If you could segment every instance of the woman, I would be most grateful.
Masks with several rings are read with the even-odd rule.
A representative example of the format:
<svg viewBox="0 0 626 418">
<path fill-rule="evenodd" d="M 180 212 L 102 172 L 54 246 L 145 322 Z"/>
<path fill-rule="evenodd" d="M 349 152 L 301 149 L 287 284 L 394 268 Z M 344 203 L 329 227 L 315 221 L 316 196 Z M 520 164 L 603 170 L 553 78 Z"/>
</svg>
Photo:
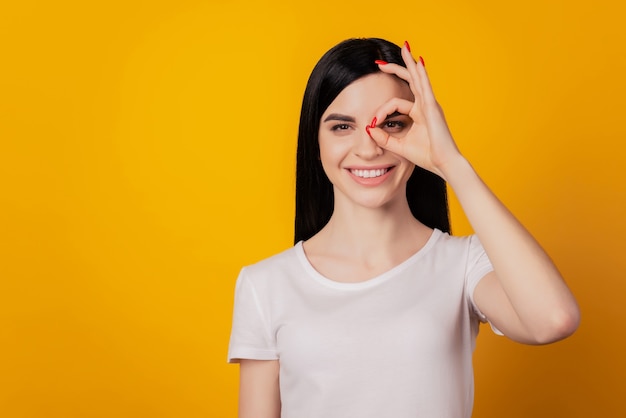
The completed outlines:
<svg viewBox="0 0 626 418">
<path fill-rule="evenodd" d="M 240 363 L 239 418 L 372 417 L 470 417 L 473 400 L 472 353 L 480 321 L 489 321 L 495 331 L 524 344 L 545 344 L 567 337 L 578 327 L 579 315 L 578 305 L 551 260 L 534 239 L 490 191 L 456 147 L 430 85 L 421 56 L 417 63 L 412 57 L 408 42 L 401 48 L 382 39 L 348 39 L 326 53 L 313 70 L 304 95 L 298 143 L 296 194 L 296 246 L 242 270 L 237 283 L 229 361 Z M 455 192 L 476 234 L 466 237 L 450 237 L 446 193 L 446 181 Z"/>
</svg>

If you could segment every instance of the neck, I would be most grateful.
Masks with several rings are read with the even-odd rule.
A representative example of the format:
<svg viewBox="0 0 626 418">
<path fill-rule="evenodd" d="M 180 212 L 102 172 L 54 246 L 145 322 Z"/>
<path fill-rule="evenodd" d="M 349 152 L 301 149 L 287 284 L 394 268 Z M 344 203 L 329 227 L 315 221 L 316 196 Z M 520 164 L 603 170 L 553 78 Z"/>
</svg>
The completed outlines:
<svg viewBox="0 0 626 418">
<path fill-rule="evenodd" d="M 413 217 L 405 198 L 399 201 L 391 202 L 385 206 L 372 209 L 361 206 L 348 204 L 336 204 L 331 218 L 327 225 L 321 230 L 318 238 L 322 239 L 327 249 L 336 253 L 350 254 L 354 257 L 368 259 L 413 251 L 413 247 L 430 231 Z"/>
</svg>

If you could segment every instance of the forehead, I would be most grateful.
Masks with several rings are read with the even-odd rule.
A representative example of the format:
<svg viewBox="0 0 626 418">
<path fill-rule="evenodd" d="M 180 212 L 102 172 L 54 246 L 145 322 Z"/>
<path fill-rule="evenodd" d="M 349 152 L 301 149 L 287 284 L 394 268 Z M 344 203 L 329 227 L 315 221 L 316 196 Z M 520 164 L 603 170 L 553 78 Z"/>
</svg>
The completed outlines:
<svg viewBox="0 0 626 418">
<path fill-rule="evenodd" d="M 407 83 L 393 75 L 382 73 L 373 73 L 356 80 L 345 88 L 335 99 L 329 106 L 323 114 L 336 113 L 336 112 L 356 117 L 363 116 L 367 118 L 371 116 L 380 106 L 389 100 L 396 97 L 408 100 L 413 100 L 413 96 Z"/>
</svg>

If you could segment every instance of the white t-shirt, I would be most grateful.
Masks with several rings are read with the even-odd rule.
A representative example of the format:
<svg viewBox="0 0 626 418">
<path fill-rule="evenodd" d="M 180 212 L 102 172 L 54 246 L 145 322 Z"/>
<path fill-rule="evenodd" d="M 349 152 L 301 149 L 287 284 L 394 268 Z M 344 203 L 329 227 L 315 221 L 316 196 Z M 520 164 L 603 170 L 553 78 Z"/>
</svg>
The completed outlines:
<svg viewBox="0 0 626 418">
<path fill-rule="evenodd" d="M 228 357 L 229 363 L 242 359 L 280 360 L 281 418 L 453 418 L 470 417 L 473 404 L 473 380 L 472 355 L 480 321 L 486 320 L 472 302 L 473 291 L 479 280 L 493 268 L 476 236 L 454 237 L 435 229 L 427 244 L 408 259 L 385 273 L 363 282 L 345 283 L 330 280 L 315 270 L 306 257 L 301 242 L 286 251 L 242 269 L 236 285 L 234 314 Z"/>
</svg>

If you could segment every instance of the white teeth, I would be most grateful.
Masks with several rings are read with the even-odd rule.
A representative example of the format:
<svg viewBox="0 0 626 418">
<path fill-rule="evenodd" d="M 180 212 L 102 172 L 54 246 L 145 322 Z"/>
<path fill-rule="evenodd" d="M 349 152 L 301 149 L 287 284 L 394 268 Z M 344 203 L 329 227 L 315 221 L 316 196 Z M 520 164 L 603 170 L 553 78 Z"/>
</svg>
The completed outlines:
<svg viewBox="0 0 626 418">
<path fill-rule="evenodd" d="M 352 174 L 353 174 L 358 177 L 365 178 L 370 178 L 382 176 L 384 174 L 390 169 L 386 168 L 385 169 L 367 170 L 360 170 L 354 169 L 350 170 Z"/>
</svg>

